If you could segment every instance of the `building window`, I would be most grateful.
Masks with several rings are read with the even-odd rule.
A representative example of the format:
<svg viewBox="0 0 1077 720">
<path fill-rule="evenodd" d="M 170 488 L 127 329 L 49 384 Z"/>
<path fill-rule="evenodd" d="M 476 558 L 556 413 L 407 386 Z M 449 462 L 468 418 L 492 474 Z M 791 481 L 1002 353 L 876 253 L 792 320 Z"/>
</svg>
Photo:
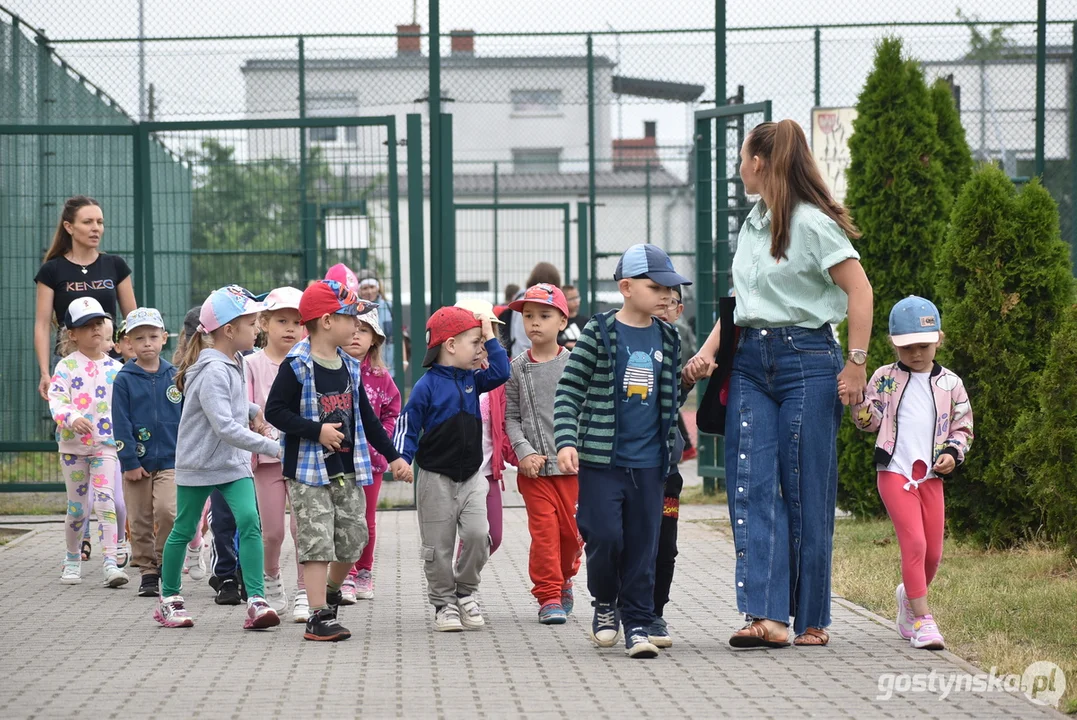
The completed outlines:
<svg viewBox="0 0 1077 720">
<path fill-rule="evenodd" d="M 345 116 L 349 117 L 358 115 L 358 104 L 356 95 L 344 93 L 310 93 L 307 97 L 307 106 L 306 111 L 307 117 L 314 118 L 339 117 Z M 310 128 L 308 132 L 309 142 L 314 143 L 335 143 L 343 139 L 349 143 L 357 142 L 357 133 L 354 127 L 341 128 L 331 126 Z"/>
<path fill-rule="evenodd" d="M 560 112 L 562 90 L 544 89 L 537 90 L 511 90 L 511 100 L 513 107 L 513 113 L 520 114 L 556 114 Z"/>
<path fill-rule="evenodd" d="M 530 148 L 528 149 L 513 149 L 513 172 L 518 173 L 558 173 L 560 168 L 560 159 L 562 151 L 560 148 Z"/>
<path fill-rule="evenodd" d="M 458 281 L 456 284 L 456 288 L 457 292 L 469 292 L 484 293 L 490 291 L 490 281 Z"/>
</svg>

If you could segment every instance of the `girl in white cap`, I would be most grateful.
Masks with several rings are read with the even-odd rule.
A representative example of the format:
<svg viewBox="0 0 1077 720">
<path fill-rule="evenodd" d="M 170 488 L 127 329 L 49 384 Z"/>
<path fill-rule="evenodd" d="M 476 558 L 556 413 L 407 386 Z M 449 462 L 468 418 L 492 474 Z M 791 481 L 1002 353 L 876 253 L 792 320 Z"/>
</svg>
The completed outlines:
<svg viewBox="0 0 1077 720">
<path fill-rule="evenodd" d="M 76 349 L 58 363 L 50 380 L 47 392 L 51 414 L 57 426 L 56 436 L 61 460 L 60 467 L 67 490 L 66 552 L 61 579 L 62 584 L 81 584 L 81 563 L 80 544 L 91 505 L 98 516 L 104 559 L 104 583 L 106 587 L 120 587 L 130 580 L 117 565 L 117 523 L 115 498 L 118 458 L 112 422 L 112 394 L 114 379 L 122 366 L 104 352 L 106 340 L 111 340 L 111 327 L 106 321 L 107 315 L 98 300 L 83 296 L 71 302 L 65 314 L 64 324 Z"/>
<path fill-rule="evenodd" d="M 357 327 L 351 344 L 343 350 L 361 362 L 361 375 L 363 388 L 374 411 L 378 416 L 387 433 L 391 438 L 401 409 L 401 395 L 391 375 L 383 354 L 386 347 L 386 334 L 379 321 L 379 308 L 373 308 L 357 317 Z M 374 593 L 372 574 L 376 533 L 376 512 L 383 474 L 388 470 L 388 461 L 371 446 L 370 457 L 374 483 L 363 487 L 366 497 L 366 519 L 370 538 L 360 558 L 351 569 L 341 588 L 342 604 L 354 604 L 357 599 L 373 599 Z"/>
<path fill-rule="evenodd" d="M 302 291 L 292 287 L 282 287 L 272 290 L 265 299 L 266 310 L 260 315 L 260 325 L 267 338 L 265 349 L 244 357 L 248 399 L 264 411 L 267 397 L 281 365 L 291 348 L 305 336 L 298 309 Z M 289 485 L 284 477 L 281 461 L 274 455 L 255 454 L 252 458 L 255 489 L 262 528 L 264 555 L 264 581 L 266 602 L 280 615 L 287 606 L 287 595 L 283 587 L 280 563 L 281 548 L 285 538 L 285 511 Z M 310 615 L 302 564 L 297 563 L 297 589 L 292 608 L 293 622 L 305 623 Z M 279 431 L 267 423 L 263 434 L 274 440 L 279 440 Z M 295 515 L 291 514 L 290 532 L 294 545 L 297 531 Z"/>
</svg>

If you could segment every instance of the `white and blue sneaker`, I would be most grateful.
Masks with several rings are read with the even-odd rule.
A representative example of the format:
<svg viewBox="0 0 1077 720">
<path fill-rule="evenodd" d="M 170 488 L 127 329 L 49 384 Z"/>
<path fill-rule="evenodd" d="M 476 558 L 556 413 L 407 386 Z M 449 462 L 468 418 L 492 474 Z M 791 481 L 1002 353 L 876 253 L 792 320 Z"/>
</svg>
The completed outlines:
<svg viewBox="0 0 1077 720">
<path fill-rule="evenodd" d="M 647 628 L 640 626 L 626 630 L 625 640 L 626 654 L 632 658 L 648 659 L 657 657 L 659 653 L 658 647 L 650 641 Z"/>
<path fill-rule="evenodd" d="M 669 634 L 666 621 L 661 617 L 657 617 L 648 629 L 649 642 L 656 647 L 662 649 L 671 648 L 673 644 L 672 638 Z"/>
<path fill-rule="evenodd" d="M 615 603 L 593 601 L 594 613 L 590 634 L 591 639 L 600 647 L 613 647 L 621 637 L 620 620 L 619 611 Z"/>
</svg>

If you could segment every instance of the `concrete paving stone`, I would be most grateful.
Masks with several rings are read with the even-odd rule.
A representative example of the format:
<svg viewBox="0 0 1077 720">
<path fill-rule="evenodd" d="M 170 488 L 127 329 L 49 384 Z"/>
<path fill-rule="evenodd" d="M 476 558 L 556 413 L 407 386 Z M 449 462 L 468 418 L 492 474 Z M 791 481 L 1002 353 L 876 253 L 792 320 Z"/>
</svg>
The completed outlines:
<svg viewBox="0 0 1077 720">
<path fill-rule="evenodd" d="M 62 523 L 25 524 L 33 535 L 0 549 L 0 718 L 67 718 L 80 711 L 102 717 L 207 718 L 558 718 L 622 718 L 628 713 L 689 717 L 917 717 L 925 718 L 1060 717 L 1055 713 L 1009 693 L 955 693 L 943 701 L 931 694 L 900 693 L 879 700 L 879 677 L 885 673 L 967 672 L 952 655 L 913 650 L 874 615 L 841 599 L 834 600 L 830 647 L 740 652 L 728 648 L 728 635 L 742 624 L 732 587 L 733 553 L 729 540 L 694 520 L 727 517 L 724 505 L 683 507 L 676 575 L 667 616 L 675 645 L 653 661 L 631 661 L 622 648 L 596 649 L 586 635 L 591 611 L 584 568 L 576 582 L 576 612 L 564 626 L 540 626 L 527 572 L 529 542 L 523 508 L 506 507 L 504 542 L 485 570 L 479 594 L 488 626 L 483 630 L 452 634 L 434 632 L 420 560 L 417 519 L 413 511 L 379 512 L 375 599 L 341 609 L 341 621 L 355 633 L 350 641 L 335 644 L 303 642 L 302 627 L 285 614 L 280 628 L 256 633 L 242 630 L 244 607 L 216 607 L 209 584 L 185 579 L 184 595 L 197 625 L 185 630 L 163 629 L 151 620 L 153 600 L 136 597 L 137 570 L 129 569 L 133 582 L 117 591 L 100 587 L 98 560 L 85 563 L 83 585 L 60 586 L 58 568 L 63 556 Z M 285 586 L 294 594 L 293 551 L 288 539 L 282 558 Z M 687 484 L 697 484 L 693 462 L 685 472 Z M 0 520 L 7 526 L 28 520 Z"/>
</svg>

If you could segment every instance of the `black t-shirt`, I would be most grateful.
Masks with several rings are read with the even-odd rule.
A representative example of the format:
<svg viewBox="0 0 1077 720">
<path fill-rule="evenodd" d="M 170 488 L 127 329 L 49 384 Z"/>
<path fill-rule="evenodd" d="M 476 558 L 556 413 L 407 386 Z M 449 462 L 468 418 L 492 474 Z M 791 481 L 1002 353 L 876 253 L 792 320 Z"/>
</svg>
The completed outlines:
<svg viewBox="0 0 1077 720">
<path fill-rule="evenodd" d="M 354 392 L 348 370 L 338 358 L 339 366 L 335 369 L 327 367 L 315 358 L 314 363 L 314 376 L 319 412 L 320 423 L 340 423 L 338 430 L 344 435 L 339 452 L 322 448 L 328 477 L 354 473 L 353 445 L 355 434 L 355 422 L 353 406 Z"/>
<path fill-rule="evenodd" d="M 121 282 L 131 275 L 131 270 L 123 258 L 117 255 L 100 253 L 97 259 L 84 268 L 61 256 L 45 262 L 33 280 L 52 289 L 54 293 L 53 310 L 58 324 L 62 324 L 69 304 L 79 297 L 91 297 L 99 301 L 105 312 L 116 318 L 118 311 L 117 289 Z"/>
</svg>

